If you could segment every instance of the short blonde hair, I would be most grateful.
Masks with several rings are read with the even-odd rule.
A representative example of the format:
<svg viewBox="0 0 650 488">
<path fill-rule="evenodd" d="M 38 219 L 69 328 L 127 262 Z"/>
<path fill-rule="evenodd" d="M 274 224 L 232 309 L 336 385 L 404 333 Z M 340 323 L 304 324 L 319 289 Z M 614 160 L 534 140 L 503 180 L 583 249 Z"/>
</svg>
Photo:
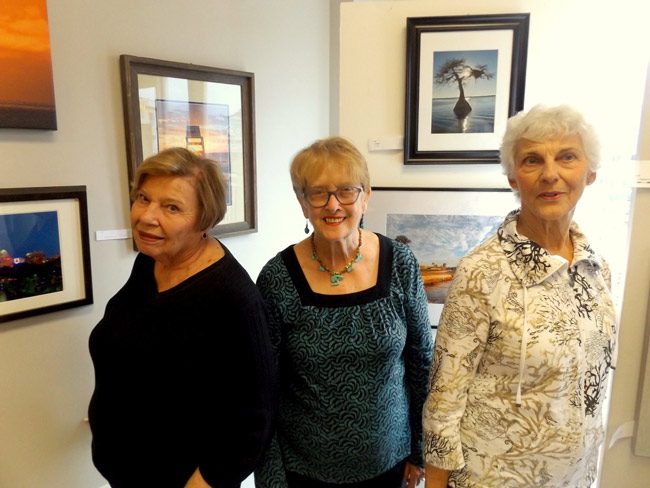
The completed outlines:
<svg viewBox="0 0 650 488">
<path fill-rule="evenodd" d="M 500 158 L 503 171 L 508 177 L 512 177 L 514 172 L 514 159 L 517 146 L 522 139 L 539 141 L 572 135 L 579 135 L 590 169 L 595 172 L 598 168 L 600 161 L 600 145 L 595 130 L 578 111 L 567 105 L 549 107 L 542 105 L 536 105 L 527 112 L 520 112 L 508 120 L 507 126 L 500 150 Z"/>
<path fill-rule="evenodd" d="M 193 177 L 195 189 L 199 203 L 198 230 L 204 230 L 212 228 L 222 220 L 227 210 L 225 182 L 217 162 L 201 156 L 185 148 L 179 147 L 173 147 L 162 151 L 144 160 L 138 167 L 135 173 L 131 193 L 131 200 L 134 201 L 138 192 L 148 176 L 164 176 Z"/>
<path fill-rule="evenodd" d="M 296 154 L 290 166 L 290 172 L 293 188 L 297 195 L 301 196 L 310 183 L 324 171 L 336 165 L 349 174 L 352 181 L 359 182 L 365 191 L 370 190 L 370 178 L 366 160 L 357 148 L 346 139 L 338 136 L 318 140 Z"/>
</svg>

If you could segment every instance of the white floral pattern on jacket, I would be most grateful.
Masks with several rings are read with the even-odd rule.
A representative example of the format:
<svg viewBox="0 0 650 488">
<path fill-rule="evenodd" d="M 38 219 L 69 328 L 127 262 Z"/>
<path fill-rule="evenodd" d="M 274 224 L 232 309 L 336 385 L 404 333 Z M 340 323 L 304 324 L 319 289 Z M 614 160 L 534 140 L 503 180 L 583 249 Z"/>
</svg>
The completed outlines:
<svg viewBox="0 0 650 488">
<path fill-rule="evenodd" d="M 571 224 L 570 233 L 574 246 L 574 257 L 570 267 L 563 257 L 550 255 L 545 249 L 515 232 L 519 210 L 508 215 L 496 234 L 477 247 L 459 263 L 439 324 L 430 379 L 430 390 L 423 414 L 425 459 L 428 464 L 451 471 L 449 486 L 458 488 L 501 487 L 588 487 L 595 478 L 599 446 L 603 440 L 602 409 L 608 376 L 615 356 L 616 334 L 615 311 L 609 291 L 610 275 L 607 266 L 593 251 L 575 223 Z M 522 400 L 516 399 L 519 386 Z"/>
</svg>

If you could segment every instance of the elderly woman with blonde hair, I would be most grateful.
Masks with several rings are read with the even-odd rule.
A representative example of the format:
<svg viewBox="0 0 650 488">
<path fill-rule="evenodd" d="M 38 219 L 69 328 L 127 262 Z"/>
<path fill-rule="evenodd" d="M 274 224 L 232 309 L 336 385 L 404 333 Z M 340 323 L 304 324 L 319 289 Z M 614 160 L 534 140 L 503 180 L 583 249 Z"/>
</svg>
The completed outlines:
<svg viewBox="0 0 650 488">
<path fill-rule="evenodd" d="M 577 111 L 566 106 L 550 107 L 537 106 L 510 119 L 501 148 L 501 162 L 511 188 L 519 195 L 520 208 L 510 213 L 495 234 L 470 252 L 458 265 L 441 317 L 432 364 L 429 393 L 423 414 L 427 488 L 530 487 L 589 488 L 595 479 L 599 448 L 603 439 L 602 413 L 607 385 L 614 363 L 616 339 L 615 311 L 609 291 L 610 273 L 605 261 L 594 251 L 572 217 L 585 188 L 594 182 L 599 161 L 598 143 L 593 129 Z"/>
<path fill-rule="evenodd" d="M 252 280 L 226 247 L 208 234 L 226 213 L 225 187 L 217 164 L 182 148 L 170 148 L 145 160 L 137 169 L 132 193 L 131 224 L 138 253 L 129 280 L 108 302 L 104 316 L 91 333 L 90 350 L 95 369 L 95 388 L 89 409 L 94 464 L 114 488 L 149 487 L 171 488 L 236 487 L 252 472 L 270 438 L 275 396 L 274 370 L 263 301 Z"/>
<path fill-rule="evenodd" d="M 314 229 L 310 236 L 280 252 L 266 264 L 258 279 L 258 285 L 269 309 L 269 323 L 280 366 L 279 416 L 276 436 L 262 466 L 255 474 L 257 487 L 322 488 L 400 488 L 403 482 L 413 488 L 423 474 L 421 444 L 421 410 L 425 396 L 432 346 L 426 299 L 418 264 L 412 252 L 404 245 L 360 227 L 371 196 L 368 168 L 364 158 L 351 143 L 339 136 L 317 141 L 297 154 L 291 166 L 293 188 L 304 216 Z"/>
</svg>

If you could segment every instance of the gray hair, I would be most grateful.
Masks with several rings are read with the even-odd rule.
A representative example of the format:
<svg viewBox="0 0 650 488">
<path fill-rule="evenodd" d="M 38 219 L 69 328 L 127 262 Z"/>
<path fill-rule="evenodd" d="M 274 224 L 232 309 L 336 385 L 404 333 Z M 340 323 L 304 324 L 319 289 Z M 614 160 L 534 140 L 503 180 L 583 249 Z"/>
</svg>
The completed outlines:
<svg viewBox="0 0 650 488">
<path fill-rule="evenodd" d="M 514 172 L 514 158 L 518 143 L 523 139 L 527 139 L 537 141 L 573 135 L 577 135 L 580 137 L 590 170 L 594 171 L 598 169 L 600 161 L 600 146 L 597 135 L 593 127 L 587 123 L 583 116 L 570 106 L 564 105 L 549 107 L 542 105 L 536 105 L 527 112 L 520 112 L 508 120 L 506 131 L 503 138 L 500 150 L 500 158 L 503 171 L 508 177 L 512 177 Z"/>
</svg>

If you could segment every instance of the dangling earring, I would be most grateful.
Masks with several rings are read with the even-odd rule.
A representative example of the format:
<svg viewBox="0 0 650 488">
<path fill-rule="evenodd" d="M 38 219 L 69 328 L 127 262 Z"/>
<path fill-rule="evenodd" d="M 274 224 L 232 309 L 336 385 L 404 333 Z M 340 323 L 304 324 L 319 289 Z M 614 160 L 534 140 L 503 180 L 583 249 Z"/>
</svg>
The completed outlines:
<svg viewBox="0 0 650 488">
<path fill-rule="evenodd" d="M 308 219 L 306 219 L 305 227 L 304 230 L 305 234 L 309 234 Z"/>
<path fill-rule="evenodd" d="M 363 213 L 359 224 L 359 228 L 362 229 L 364 228 L 364 216 Z"/>
<path fill-rule="evenodd" d="M 204 240 L 207 239 L 207 233 L 205 232 L 203 232 L 202 237 Z"/>
</svg>

